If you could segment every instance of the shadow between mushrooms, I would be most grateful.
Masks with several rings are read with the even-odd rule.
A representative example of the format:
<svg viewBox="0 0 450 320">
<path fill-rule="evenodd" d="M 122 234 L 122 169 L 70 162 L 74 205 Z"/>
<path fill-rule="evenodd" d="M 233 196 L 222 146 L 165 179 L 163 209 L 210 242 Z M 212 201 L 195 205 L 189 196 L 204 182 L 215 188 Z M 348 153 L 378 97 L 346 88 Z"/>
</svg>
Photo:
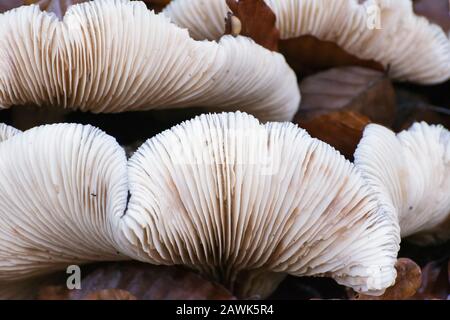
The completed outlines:
<svg viewBox="0 0 450 320">
<path fill-rule="evenodd" d="M 97 0 L 70 6 L 61 21 L 55 14 L 41 11 L 37 5 L 25 6 L 0 14 L 0 108 L 8 108 L 15 105 L 55 106 L 84 111 L 111 113 L 155 109 L 202 107 L 218 110 L 242 110 L 253 114 L 264 120 L 291 120 L 299 106 L 300 95 L 295 74 L 288 66 L 283 56 L 265 49 L 246 37 L 225 36 L 218 42 L 196 41 L 189 37 L 188 32 L 171 23 L 168 18 L 147 9 L 144 3 L 125 0 Z"/>
<path fill-rule="evenodd" d="M 320 40 L 335 43 L 347 52 L 361 59 L 380 63 L 388 70 L 391 77 L 400 80 L 428 84 L 443 82 L 450 78 L 450 42 L 445 32 L 437 25 L 431 23 L 425 18 L 414 14 L 412 0 L 264 0 L 277 16 L 277 25 L 282 40 L 292 39 L 304 36 L 312 36 Z M 229 10 L 225 0 L 174 0 L 162 11 L 178 25 L 187 28 L 195 39 L 219 39 L 224 32 L 223 20 Z"/>
</svg>

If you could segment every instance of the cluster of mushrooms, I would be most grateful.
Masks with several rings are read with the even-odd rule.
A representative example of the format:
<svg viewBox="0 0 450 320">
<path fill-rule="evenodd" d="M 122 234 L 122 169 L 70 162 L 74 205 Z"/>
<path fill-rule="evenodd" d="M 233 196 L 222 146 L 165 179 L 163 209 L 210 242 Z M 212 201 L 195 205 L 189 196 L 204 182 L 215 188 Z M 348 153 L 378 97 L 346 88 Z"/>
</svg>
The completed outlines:
<svg viewBox="0 0 450 320">
<path fill-rule="evenodd" d="M 147 140 L 129 159 L 115 139 L 91 125 L 59 124 L 39 126 L 23 132 L 5 125 L 0 126 L 0 298 L 16 298 L 37 279 L 72 264 L 133 259 L 157 265 L 182 265 L 195 270 L 207 278 L 222 283 L 239 297 L 267 297 L 286 276 L 327 276 L 360 293 L 379 295 L 396 281 L 395 265 L 401 238 L 407 237 L 422 245 L 450 240 L 450 132 L 441 126 L 417 123 L 399 135 L 380 125 L 368 125 L 351 162 L 326 143 L 309 136 L 307 132 L 290 122 L 301 105 L 296 75 L 282 55 L 264 48 L 247 37 L 224 35 L 224 18 L 229 10 L 225 0 L 174 0 L 158 15 L 136 0 L 96 0 L 70 6 L 62 19 L 33 5 L 19 7 L 0 15 L 0 109 L 29 104 L 101 113 L 174 108 L 203 107 L 212 112 L 182 123 Z M 442 82 L 450 78 L 450 40 L 441 28 L 414 14 L 410 0 L 265 0 L 276 16 L 282 39 L 308 34 L 324 40 L 334 42 L 355 56 L 380 62 L 392 78 L 425 84 Z M 379 5 L 384 29 L 370 30 L 364 27 L 367 4 Z"/>
</svg>

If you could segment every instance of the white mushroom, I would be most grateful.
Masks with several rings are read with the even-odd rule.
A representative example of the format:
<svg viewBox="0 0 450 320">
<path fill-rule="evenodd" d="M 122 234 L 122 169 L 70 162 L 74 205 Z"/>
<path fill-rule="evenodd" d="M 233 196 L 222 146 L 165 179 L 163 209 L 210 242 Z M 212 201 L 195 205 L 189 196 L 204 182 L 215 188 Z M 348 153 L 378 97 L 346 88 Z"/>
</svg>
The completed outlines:
<svg viewBox="0 0 450 320">
<path fill-rule="evenodd" d="M 118 254 L 115 235 L 120 218 L 126 209 L 127 195 L 127 173 L 125 153 L 113 138 L 90 126 L 61 124 L 38 127 L 14 136 L 0 143 L 0 248 L 0 286 L 15 280 L 26 280 L 31 277 L 66 268 L 68 264 L 80 264 L 88 262 L 124 259 L 124 255 Z"/>
<path fill-rule="evenodd" d="M 390 76 L 396 79 L 428 84 L 442 82 L 450 78 L 450 43 L 444 31 L 437 25 L 430 23 L 427 19 L 414 14 L 411 0 L 265 0 L 277 16 L 277 24 L 282 39 L 288 39 L 306 35 L 311 35 L 321 40 L 334 42 L 350 54 L 366 60 L 373 60 L 380 63 L 388 69 Z M 224 32 L 223 20 L 228 10 L 225 0 L 174 0 L 162 11 L 178 25 L 189 29 L 191 36 L 197 39 L 219 39 Z"/>
<path fill-rule="evenodd" d="M 0 123 L 0 142 L 4 141 L 17 134 L 21 132 L 21 131 L 14 128 L 10 126 Z"/>
<path fill-rule="evenodd" d="M 450 239 L 450 132 L 441 126 L 428 125 L 424 123 L 416 123 L 409 130 L 396 134 L 390 130 L 378 125 L 370 125 L 365 129 L 363 137 L 355 153 L 355 163 L 371 186 L 379 195 L 380 201 L 394 209 L 398 216 L 402 237 L 412 236 L 412 240 L 422 244 L 436 243 Z"/>
<path fill-rule="evenodd" d="M 300 97 L 295 74 L 289 67 L 282 55 L 267 50 L 245 37 L 226 36 L 218 42 L 196 41 L 191 38 L 186 30 L 178 28 L 163 15 L 158 15 L 146 8 L 144 3 L 125 0 L 98 0 L 71 6 L 61 22 L 54 14 L 41 11 L 37 5 L 20 7 L 0 15 L 0 108 L 29 104 L 56 106 L 95 112 L 116 112 L 172 108 L 203 107 L 218 110 L 241 110 L 249 112 L 265 120 L 291 120 L 299 105 Z"/>
<path fill-rule="evenodd" d="M 131 196 L 127 212 L 120 221 L 124 238 L 119 241 L 122 250 L 136 259 L 154 264 L 173 265 L 186 265 L 223 284 L 242 297 L 255 296 L 265 297 L 273 290 L 286 273 L 299 276 L 330 276 L 340 283 L 361 292 L 377 294 L 394 282 L 396 274 L 394 266 L 399 245 L 399 230 L 395 215 L 380 205 L 354 166 L 330 146 L 309 136 L 305 131 L 290 123 L 270 123 L 263 125 L 251 116 L 240 113 L 226 113 L 217 115 L 204 115 L 183 123 L 148 140 L 129 161 L 129 182 Z"/>
</svg>

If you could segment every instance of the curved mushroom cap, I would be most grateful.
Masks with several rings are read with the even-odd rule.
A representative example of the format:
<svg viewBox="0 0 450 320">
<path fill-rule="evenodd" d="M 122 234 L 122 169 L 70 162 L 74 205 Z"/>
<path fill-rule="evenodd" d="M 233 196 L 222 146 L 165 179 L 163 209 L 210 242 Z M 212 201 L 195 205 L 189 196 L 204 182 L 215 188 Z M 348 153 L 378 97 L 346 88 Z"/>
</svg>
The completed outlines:
<svg viewBox="0 0 450 320">
<path fill-rule="evenodd" d="M 354 166 L 330 146 L 309 136 L 305 131 L 290 123 L 269 123 L 263 126 L 254 117 L 241 113 L 226 113 L 217 115 L 204 115 L 183 123 L 148 140 L 129 161 L 129 183 L 131 196 L 127 212 L 121 220 L 124 239 L 119 242 L 128 246 L 121 249 L 137 259 L 155 264 L 188 266 L 226 285 L 240 296 L 267 296 L 285 274 L 300 276 L 331 276 L 339 283 L 363 292 L 377 293 L 392 284 L 396 275 L 394 265 L 399 247 L 399 233 L 395 215 L 385 211 L 380 207 Z"/>
<path fill-rule="evenodd" d="M 444 81 L 450 78 L 450 43 L 444 31 L 438 26 L 430 23 L 427 19 L 414 14 L 411 0 L 265 0 L 277 16 L 277 24 L 282 39 L 288 39 L 310 34 L 321 40 L 334 42 L 349 53 L 363 59 L 376 61 L 386 66 L 392 78 L 423 83 L 435 83 Z M 192 36 L 197 39 L 218 39 L 225 31 L 223 20 L 228 10 L 225 0 L 173 0 L 163 11 L 175 24 L 189 29 Z M 381 29 L 369 28 L 369 24 L 376 23 L 380 17 Z"/>
<path fill-rule="evenodd" d="M 171 108 L 202 107 L 226 110 L 243 110 L 254 114 L 263 120 L 290 120 L 298 109 L 300 96 L 295 73 L 290 69 L 282 55 L 267 50 L 245 37 L 224 37 L 219 43 L 193 40 L 186 30 L 178 28 L 163 15 L 157 15 L 145 7 L 144 3 L 125 0 L 98 0 L 69 7 L 62 22 L 54 15 L 40 11 L 38 6 L 25 6 L 0 15 L 0 105 L 4 108 L 14 105 L 32 104 L 57 106 L 95 112 L 116 112 Z"/>
<path fill-rule="evenodd" d="M 17 134 L 21 132 L 21 131 L 10 126 L 0 123 L 0 142 L 4 141 Z"/>
<path fill-rule="evenodd" d="M 355 153 L 355 164 L 361 171 L 364 177 L 378 194 L 382 202 L 394 208 L 398 215 L 402 237 L 412 236 L 415 241 L 424 244 L 450 239 L 450 132 L 441 126 L 428 125 L 424 123 L 416 123 L 407 131 L 403 131 L 397 135 L 387 128 L 377 125 L 370 125 L 365 129 L 363 137 Z"/>
<path fill-rule="evenodd" d="M 69 264 L 79 264 L 91 261 L 124 259 L 116 250 L 114 231 L 117 227 L 117 222 L 125 210 L 127 198 L 127 173 L 125 153 L 113 138 L 90 126 L 61 124 L 33 128 L 0 143 L 0 253 L 0 282 L 18 280 L 64 268 Z"/>
</svg>

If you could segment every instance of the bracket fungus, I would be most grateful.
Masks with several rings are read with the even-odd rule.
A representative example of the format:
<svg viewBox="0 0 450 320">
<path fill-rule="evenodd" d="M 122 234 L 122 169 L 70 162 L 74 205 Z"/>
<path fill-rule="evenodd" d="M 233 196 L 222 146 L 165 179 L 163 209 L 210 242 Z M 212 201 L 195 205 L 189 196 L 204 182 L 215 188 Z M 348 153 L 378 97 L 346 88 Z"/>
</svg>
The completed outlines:
<svg viewBox="0 0 450 320">
<path fill-rule="evenodd" d="M 309 136 L 305 131 L 290 123 L 270 123 L 263 125 L 254 117 L 241 113 L 225 113 L 216 115 L 203 115 L 174 127 L 147 141 L 129 160 L 129 183 L 131 196 L 126 213 L 121 220 L 123 237 L 119 242 L 134 259 L 160 265 L 185 265 L 223 284 L 240 297 L 264 297 L 271 293 L 286 274 L 298 276 L 328 276 L 357 291 L 377 294 L 394 283 L 396 273 L 394 268 L 400 239 L 395 214 L 383 210 L 354 166 L 330 146 Z"/>
<path fill-rule="evenodd" d="M 446 34 L 439 26 L 431 23 L 425 18 L 414 14 L 412 0 L 264 0 L 277 16 L 277 25 L 282 40 L 292 39 L 304 36 L 312 36 L 322 41 L 334 43 L 350 54 L 364 60 L 380 63 L 388 70 L 391 77 L 400 80 L 429 84 L 442 82 L 450 78 L 450 43 Z M 218 39 L 224 32 L 223 20 L 229 10 L 225 0 L 173 0 L 163 11 L 173 22 L 182 27 L 188 28 L 192 36 L 197 39 Z"/>
<path fill-rule="evenodd" d="M 290 69 L 283 56 L 259 46 L 249 38 L 225 36 L 219 42 L 197 41 L 191 39 L 187 31 L 178 27 L 162 14 L 158 15 L 147 9 L 144 3 L 125 0 L 98 0 L 70 6 L 61 21 L 55 14 L 41 11 L 38 5 L 25 6 L 0 14 L 0 109 L 18 105 L 54 106 L 98 113 L 174 108 L 201 107 L 217 110 L 242 110 L 253 114 L 264 120 L 291 120 L 299 106 L 300 96 L 295 73 Z"/>
<path fill-rule="evenodd" d="M 409 130 L 396 134 L 390 130 L 379 125 L 371 124 L 365 129 L 363 137 L 355 153 L 355 164 L 374 191 L 378 193 L 379 199 L 397 213 L 402 237 L 410 237 L 412 241 L 422 244 L 428 244 L 440 242 L 450 239 L 450 132 L 441 126 L 429 125 L 423 122 L 414 124 Z"/>
</svg>

